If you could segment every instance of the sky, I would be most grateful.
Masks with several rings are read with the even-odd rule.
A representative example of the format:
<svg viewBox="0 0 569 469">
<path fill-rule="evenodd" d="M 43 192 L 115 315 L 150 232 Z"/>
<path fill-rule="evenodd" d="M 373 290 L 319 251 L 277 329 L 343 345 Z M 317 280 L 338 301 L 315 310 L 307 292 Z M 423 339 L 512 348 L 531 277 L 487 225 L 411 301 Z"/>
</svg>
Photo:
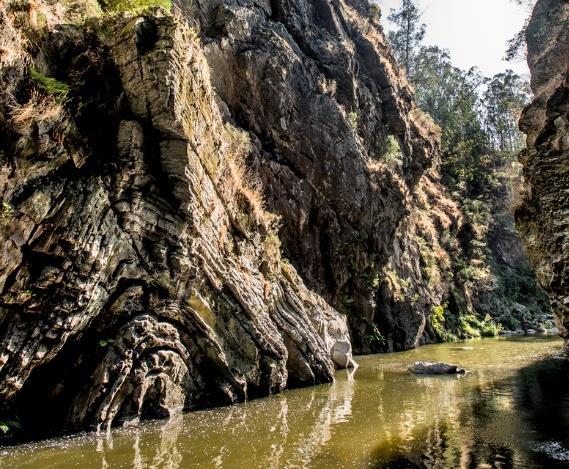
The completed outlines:
<svg viewBox="0 0 569 469">
<path fill-rule="evenodd" d="M 510 0 L 418 0 L 424 14 L 423 21 L 427 26 L 426 45 L 435 45 L 450 50 L 453 64 L 466 70 L 475 65 L 487 76 L 492 76 L 509 68 L 525 77 L 530 76 L 527 64 L 522 60 L 507 62 L 503 60 L 508 41 L 520 31 L 530 13 L 527 6 L 521 6 Z M 387 18 L 391 8 L 398 8 L 401 0 L 375 0 L 382 8 L 382 20 L 385 27 L 389 29 Z"/>
</svg>

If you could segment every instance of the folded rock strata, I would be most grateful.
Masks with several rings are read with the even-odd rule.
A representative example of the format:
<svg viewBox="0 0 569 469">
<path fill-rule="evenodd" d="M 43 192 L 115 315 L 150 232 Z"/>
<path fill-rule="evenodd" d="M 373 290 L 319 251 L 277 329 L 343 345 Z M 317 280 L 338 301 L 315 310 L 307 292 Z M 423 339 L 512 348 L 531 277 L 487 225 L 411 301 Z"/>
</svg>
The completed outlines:
<svg viewBox="0 0 569 469">
<path fill-rule="evenodd" d="M 157 9 L 152 15 L 95 20 L 84 27 L 60 24 L 49 32 L 50 55 L 43 57 L 58 76 L 70 77 L 74 97 L 63 105 L 47 97 L 15 89 L 15 101 L 2 122 L 2 268 L 0 272 L 0 390 L 3 414 L 16 416 L 38 435 L 60 429 L 99 428 L 136 422 L 141 417 L 169 416 L 184 409 L 229 404 L 299 386 L 333 381 L 334 368 L 351 366 L 351 349 L 346 320 L 320 297 L 307 289 L 293 267 L 281 260 L 273 229 L 273 218 L 254 197 L 254 189 L 237 179 L 240 153 L 247 151 L 247 136 L 223 120 L 211 84 L 209 68 L 195 33 L 185 22 Z M 54 117 L 34 116 L 22 124 L 26 98 L 38 112 L 52 105 Z"/>
</svg>

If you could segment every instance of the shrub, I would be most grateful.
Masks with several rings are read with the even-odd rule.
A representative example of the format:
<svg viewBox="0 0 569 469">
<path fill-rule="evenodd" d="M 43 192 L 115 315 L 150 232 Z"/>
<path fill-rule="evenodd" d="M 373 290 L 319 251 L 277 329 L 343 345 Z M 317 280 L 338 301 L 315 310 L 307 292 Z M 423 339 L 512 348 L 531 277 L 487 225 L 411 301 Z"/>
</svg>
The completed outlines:
<svg viewBox="0 0 569 469">
<path fill-rule="evenodd" d="M 461 331 L 466 338 L 475 338 L 481 336 L 480 328 L 481 324 L 475 316 L 468 314 L 459 318 L 459 326 Z"/>
<path fill-rule="evenodd" d="M 349 113 L 348 114 L 348 118 L 351 125 L 354 131 L 357 130 L 358 124 L 358 116 L 356 112 L 351 112 Z"/>
<path fill-rule="evenodd" d="M 401 149 L 400 144 L 396 137 L 388 135 L 385 142 L 383 154 L 380 156 L 380 160 L 388 164 L 398 163 L 402 162 L 403 156 Z"/>
<path fill-rule="evenodd" d="M 404 279 L 400 277 L 398 273 L 394 270 L 389 270 L 385 272 L 386 276 L 390 281 L 393 298 L 396 302 L 400 302 L 404 301 L 408 292 L 411 287 L 411 281 L 408 279 Z"/>
<path fill-rule="evenodd" d="M 15 420 L 0 420 L 0 432 L 3 434 L 13 433 L 15 429 L 16 430 L 17 430 L 21 428 L 20 423 L 17 419 Z"/>
<path fill-rule="evenodd" d="M 481 335 L 484 337 L 494 337 L 498 336 L 501 329 L 502 329 L 501 325 L 496 324 L 494 321 L 487 321 L 489 322 L 484 322 L 481 329 Z"/>
<path fill-rule="evenodd" d="M 491 316 L 487 314 L 482 324 L 481 333 L 483 337 L 494 337 L 499 335 L 499 333 L 502 329 L 502 324 L 496 324 Z"/>
<path fill-rule="evenodd" d="M 363 336 L 363 341 L 370 345 L 376 344 L 378 346 L 382 346 L 386 344 L 386 339 L 374 324 L 371 324 L 371 332 Z"/>
<path fill-rule="evenodd" d="M 500 322 L 506 329 L 511 331 L 515 331 L 521 328 L 521 323 L 519 319 L 515 317 L 511 314 L 507 314 L 507 315 L 501 318 L 500 317 Z"/>
<path fill-rule="evenodd" d="M 445 305 L 437 305 L 432 307 L 430 318 L 431 325 L 436 334 L 442 339 L 445 340 L 447 339 L 447 334 L 445 328 Z"/>
</svg>

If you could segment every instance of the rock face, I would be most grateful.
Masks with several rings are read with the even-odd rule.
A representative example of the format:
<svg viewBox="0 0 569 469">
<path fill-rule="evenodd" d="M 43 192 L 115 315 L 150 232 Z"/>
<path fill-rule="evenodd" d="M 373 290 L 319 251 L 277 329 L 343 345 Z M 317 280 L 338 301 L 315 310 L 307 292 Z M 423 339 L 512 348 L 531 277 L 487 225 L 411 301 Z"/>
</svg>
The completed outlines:
<svg viewBox="0 0 569 469">
<path fill-rule="evenodd" d="M 242 165 L 250 144 L 247 135 L 223 120 L 211 83 L 209 67 L 194 30 L 165 12 L 157 9 L 151 15 L 95 20 L 83 27 L 60 23 L 44 32 L 45 49 L 32 58 L 55 76 L 65 78 L 72 91 L 67 101 L 55 95 L 53 84 L 42 75 L 33 83 L 27 77 L 13 84 L 13 77 L 25 77 L 23 62 L 14 61 L 2 67 L 2 79 L 14 96 L 3 104 L 0 186 L 2 193 L 0 297 L 0 392 L 3 414 L 18 417 L 24 429 L 33 428 L 37 435 L 62 429 L 99 428 L 135 422 L 141 417 L 167 416 L 185 409 L 228 404 L 283 390 L 287 386 L 300 386 L 332 381 L 335 366 L 351 366 L 351 344 L 345 319 L 305 285 L 293 267 L 281 261 L 273 227 L 275 217 L 266 212 Z M 15 12 L 6 10 L 2 19 L 9 26 Z M 46 3 L 45 11 L 56 16 Z"/>
<path fill-rule="evenodd" d="M 385 269 L 393 255 L 396 232 L 400 223 L 409 213 L 414 189 L 437 154 L 438 144 L 434 127 L 414 105 L 411 90 L 396 63 L 379 26 L 379 13 L 366 1 L 353 1 L 285 2 L 278 0 L 261 4 L 229 0 L 222 3 L 196 2 L 188 14 L 199 19 L 216 89 L 227 106 L 229 114 L 254 137 L 257 151 L 252 161 L 264 183 L 270 209 L 282 217 L 280 235 L 285 253 L 309 285 L 325 297 L 327 301 L 348 316 L 357 351 L 377 351 L 380 339 L 384 350 L 412 348 L 421 342 L 431 304 L 412 304 L 411 295 L 402 302 L 396 302 L 386 311 L 384 297 L 395 295 Z M 387 141 L 393 141 L 395 150 L 388 150 Z"/>
<path fill-rule="evenodd" d="M 532 104 L 526 109 L 521 120 L 521 128 L 527 135 L 527 149 L 521 154 L 520 159 L 524 166 L 526 189 L 523 202 L 517 213 L 517 224 L 524 238 L 530 258 L 534 266 L 537 278 L 550 297 L 556 314 L 562 335 L 568 339 L 569 314 L 569 202 L 565 194 L 569 188 L 568 168 L 569 164 L 569 4 L 562 0 L 539 0 L 536 5 L 531 21 L 527 29 L 528 60 L 532 76 L 532 88 L 536 97 Z"/>
</svg>

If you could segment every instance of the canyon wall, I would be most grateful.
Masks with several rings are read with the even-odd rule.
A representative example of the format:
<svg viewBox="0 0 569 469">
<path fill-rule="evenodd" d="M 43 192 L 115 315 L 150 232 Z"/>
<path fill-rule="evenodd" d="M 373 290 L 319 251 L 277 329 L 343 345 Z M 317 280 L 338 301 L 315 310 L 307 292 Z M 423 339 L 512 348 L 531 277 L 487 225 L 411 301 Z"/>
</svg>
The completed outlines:
<svg viewBox="0 0 569 469">
<path fill-rule="evenodd" d="M 379 13 L 366 2 L 274 3 L 225 2 L 183 3 L 175 16 L 161 8 L 102 16 L 96 3 L 83 1 L 63 3 L 47 1 L 4 2 L 0 12 L 2 109 L 0 149 L 1 226 L 0 285 L 0 416 L 25 437 L 38 437 L 59 431 L 133 424 L 141 418 L 168 416 L 180 411 L 243 401 L 294 387 L 333 381 L 334 369 L 352 365 L 347 309 L 358 339 L 383 340 L 374 322 L 377 290 L 401 220 L 408 215 L 412 191 L 437 153 L 437 139 L 431 124 L 414 106 L 411 90 L 399 72 L 379 26 Z M 405 306 L 411 301 L 402 295 L 387 331 L 391 349 L 410 348 L 422 341 L 429 309 Z M 342 315 L 328 304 L 344 307 Z M 395 150 L 385 147 L 389 135 Z"/>
<path fill-rule="evenodd" d="M 292 266 L 281 261 L 275 229 L 276 217 L 264 209 L 256 184 L 243 161 L 254 146 L 247 134 L 223 119 L 211 82 L 210 70 L 195 30 L 161 9 L 148 16 L 123 16 L 66 23 L 59 4 L 36 4 L 37 12 L 11 4 L 3 12 L 3 30 L 15 33 L 6 48 L 25 43 L 17 24 L 39 13 L 48 21 L 37 50 L 23 48 L 5 59 L 1 82 L 8 91 L 3 98 L 1 187 L 2 191 L 0 302 L 0 393 L 4 415 L 40 435 L 58 429 L 105 428 L 113 424 L 132 424 L 142 417 L 167 416 L 185 409 L 229 404 L 277 392 L 288 386 L 301 386 L 333 381 L 334 368 L 351 366 L 351 348 L 346 319 L 306 287 Z"/>
<path fill-rule="evenodd" d="M 352 353 L 402 350 L 437 341 L 471 337 L 470 321 L 476 321 L 476 291 L 460 274 L 456 261 L 472 240 L 459 209 L 438 176 L 439 130 L 415 105 L 412 92 L 382 33 L 379 9 L 365 0 L 282 1 L 214 0 L 177 1 L 172 12 L 162 8 L 104 13 L 94 0 L 13 0 L 0 4 L 0 197 L 0 421 L 16 423 L 8 437 L 35 438 L 63 431 L 136 424 L 140 418 L 166 417 L 181 411 L 241 402 L 292 387 L 332 382 L 335 369 L 353 366 Z"/>
<path fill-rule="evenodd" d="M 525 185 L 522 204 L 517 212 L 517 225 L 523 237 L 538 280 L 549 295 L 556 315 L 562 336 L 568 339 L 569 315 L 569 202 L 567 195 L 569 188 L 568 170 L 569 166 L 569 2 L 562 0 L 539 0 L 536 5 L 526 32 L 528 51 L 528 61 L 532 77 L 531 84 L 536 99 L 525 110 L 520 123 L 521 128 L 527 135 L 527 147 L 519 157 L 524 167 Z"/>
</svg>

